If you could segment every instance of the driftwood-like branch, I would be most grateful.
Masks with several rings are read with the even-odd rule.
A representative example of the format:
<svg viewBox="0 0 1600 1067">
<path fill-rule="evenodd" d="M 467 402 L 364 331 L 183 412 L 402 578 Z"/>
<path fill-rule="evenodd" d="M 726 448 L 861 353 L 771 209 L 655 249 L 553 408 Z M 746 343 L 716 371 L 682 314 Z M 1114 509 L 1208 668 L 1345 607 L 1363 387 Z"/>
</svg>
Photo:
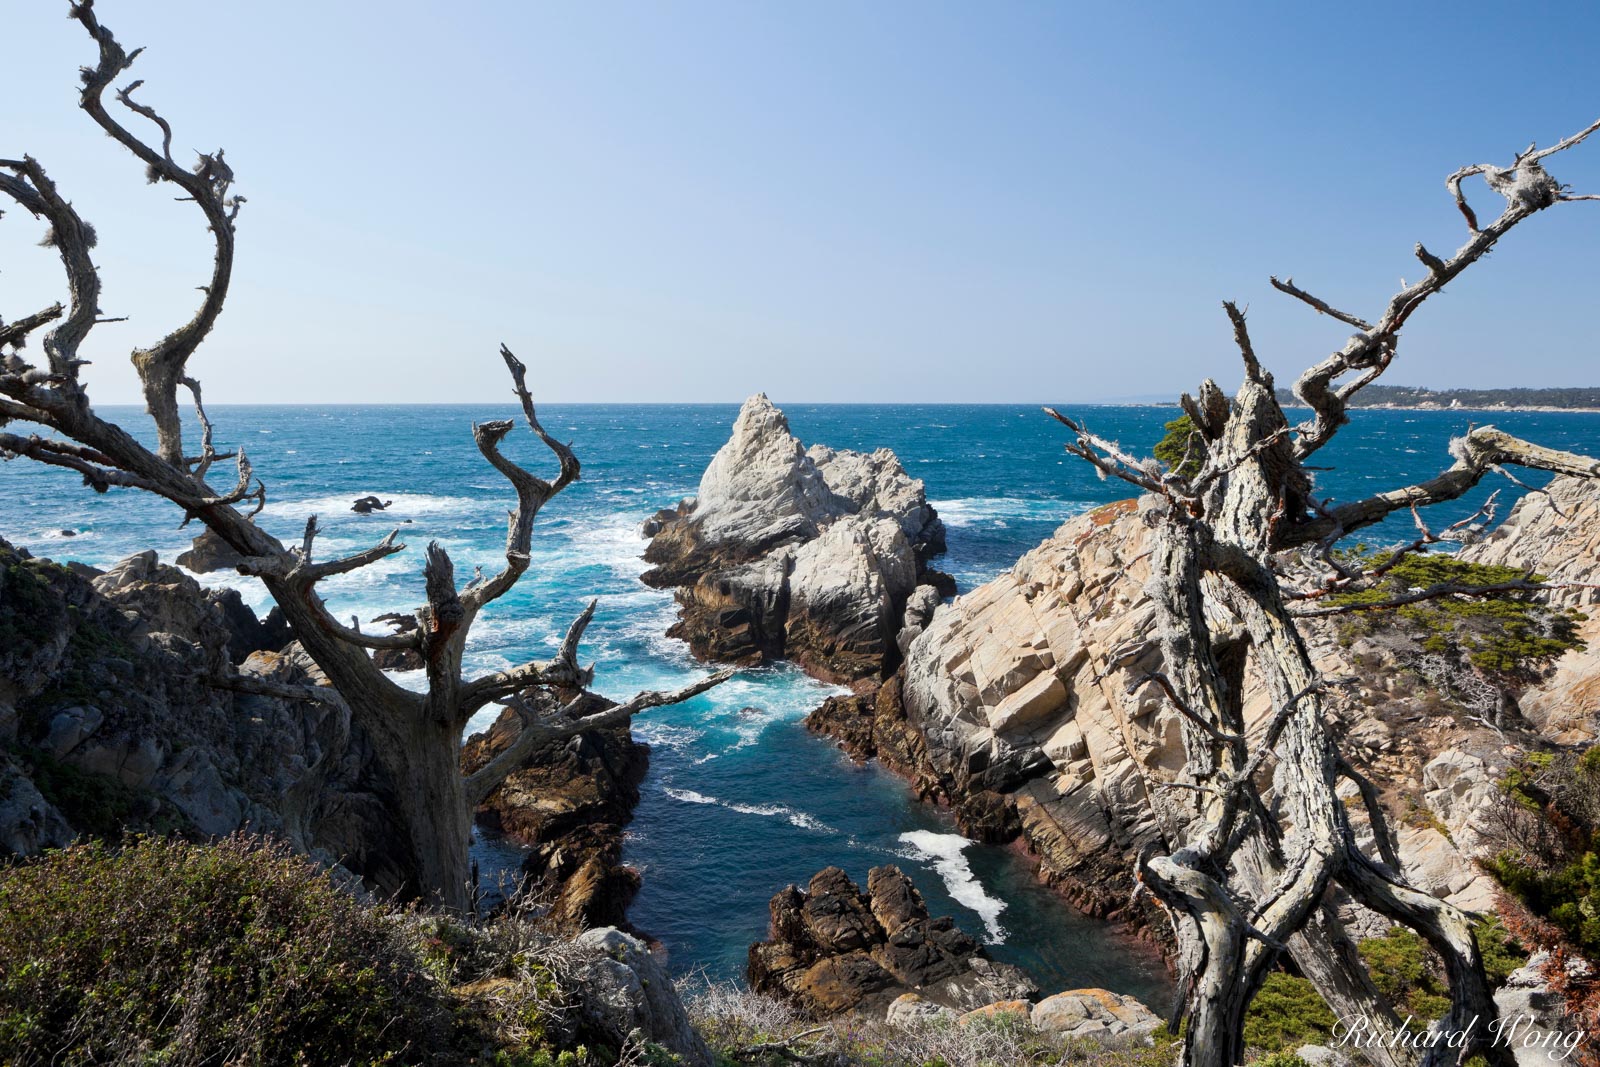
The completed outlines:
<svg viewBox="0 0 1600 1067">
<path fill-rule="evenodd" d="M 491 465 L 510 481 L 518 496 L 518 506 L 509 514 L 505 569 L 466 591 L 464 598 L 474 610 L 498 598 L 515 585 L 529 565 L 532 525 L 539 510 L 549 499 L 580 477 L 581 465 L 571 449 L 548 434 L 538 420 L 532 397 L 526 386 L 526 366 L 503 344 L 501 354 L 513 379 L 514 389 L 528 426 L 559 460 L 559 474 L 553 482 L 539 478 L 503 456 L 499 449 L 500 443 L 513 428 L 513 423 L 504 419 L 473 426 L 474 438 L 481 452 Z"/>
<path fill-rule="evenodd" d="M 184 455 L 177 391 L 186 374 L 187 362 L 218 319 L 228 293 L 234 256 L 234 221 L 243 198 L 230 194 L 234 174 L 219 149 L 215 154 L 201 154 L 193 170 L 186 170 L 171 159 L 172 127 L 151 108 L 133 101 L 130 94 L 142 84 L 134 81 L 115 95 L 127 109 L 154 123 L 162 132 L 162 148 L 156 150 L 120 123 L 107 110 L 103 97 L 113 80 L 132 65 L 140 50 L 126 53 L 109 29 L 101 25 L 95 17 L 93 0 L 77 0 L 70 12 L 99 45 L 99 64 L 84 68 L 80 106 L 105 132 L 145 163 L 150 181 L 169 181 L 179 186 L 204 214 L 214 245 L 213 270 L 201 306 L 191 319 L 151 346 L 134 352 L 132 358 L 140 376 L 149 413 L 157 425 L 159 455 L 173 463 L 181 463 Z"/>
<path fill-rule="evenodd" d="M 592 600 L 569 627 L 555 658 L 548 661 L 533 661 L 477 678 L 463 686 L 460 698 L 460 714 L 463 722 L 487 704 L 533 687 L 546 687 L 561 691 L 580 690 L 593 682 L 593 670 L 583 668 L 578 660 L 578 648 L 584 633 L 592 620 L 597 607 L 597 601 Z"/>
<path fill-rule="evenodd" d="M 214 677 L 210 682 L 214 687 L 247 694 L 266 696 L 289 700 L 320 702 L 343 708 L 348 707 L 341 694 L 331 687 L 317 685 L 277 683 L 246 674 L 230 673 Z"/>
<path fill-rule="evenodd" d="M 1126 453 L 1117 444 L 1094 435 L 1076 421 L 1050 407 L 1044 407 L 1043 411 L 1073 432 L 1076 438 L 1063 445 L 1066 451 L 1085 460 L 1106 475 L 1120 479 L 1147 491 L 1170 497 L 1173 491 L 1153 473 L 1154 461 L 1142 461 Z"/>
<path fill-rule="evenodd" d="M 1418 256 L 1429 268 L 1426 276 L 1392 296 L 1382 316 L 1369 327 L 1363 327 L 1342 349 L 1307 370 L 1295 385 L 1295 394 L 1314 410 L 1313 420 L 1300 426 L 1296 455 L 1303 460 L 1322 447 L 1348 419 L 1347 406 L 1352 396 L 1381 373 L 1393 358 L 1399 332 L 1419 306 L 1492 249 L 1498 240 L 1524 219 L 1571 196 L 1542 168 L 1543 159 L 1579 144 L 1600 127 L 1600 121 L 1549 148 L 1519 154 L 1509 168 L 1480 164 L 1462 168 L 1447 178 L 1447 186 L 1467 222 L 1471 237 L 1449 259 L 1440 259 L 1418 246 Z M 1481 228 L 1461 189 L 1462 180 L 1477 174 L 1505 199 L 1504 210 L 1494 222 Z M 1338 379 L 1352 371 L 1366 372 L 1346 386 L 1336 386 Z M 1339 316 L 1349 323 L 1355 318 Z"/>
<path fill-rule="evenodd" d="M 1363 331 L 1369 331 L 1373 328 L 1371 324 L 1351 314 L 1341 311 L 1294 285 L 1292 277 L 1281 281 L 1275 276 L 1269 279 L 1271 285 L 1280 291 L 1302 301 L 1320 313 L 1325 314 Z"/>
<path fill-rule="evenodd" d="M 1328 509 L 1327 515 L 1290 526 L 1276 541 L 1277 547 L 1284 548 L 1319 541 L 1334 533 L 1341 537 L 1379 522 L 1401 509 L 1420 508 L 1458 498 L 1470 490 L 1487 474 L 1498 466 L 1511 465 L 1586 478 L 1600 477 L 1600 460 L 1533 444 L 1489 426 L 1478 427 L 1450 444 L 1457 461 L 1434 479 Z"/>
<path fill-rule="evenodd" d="M 0 347 L 11 346 L 20 347 L 30 333 L 44 325 L 60 318 L 64 310 L 63 306 L 58 302 L 43 310 L 8 323 L 0 324 Z"/>
</svg>

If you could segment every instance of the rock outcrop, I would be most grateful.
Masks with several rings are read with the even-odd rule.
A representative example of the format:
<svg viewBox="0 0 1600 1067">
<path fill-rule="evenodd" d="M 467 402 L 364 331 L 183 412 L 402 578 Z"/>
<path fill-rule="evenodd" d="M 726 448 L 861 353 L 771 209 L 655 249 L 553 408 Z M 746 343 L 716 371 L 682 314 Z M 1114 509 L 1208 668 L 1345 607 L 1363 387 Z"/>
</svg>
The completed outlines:
<svg viewBox="0 0 1600 1067">
<path fill-rule="evenodd" d="M 999 842 L 1021 835 L 1044 880 L 1090 914 L 1142 923 L 1154 915 L 1127 911 L 1133 859 L 1145 847 L 1164 848 L 1179 839 L 1189 813 L 1177 792 L 1159 788 L 1184 765 L 1180 716 L 1148 676 L 1161 669 L 1153 609 L 1146 595 L 1149 501 L 1129 500 L 1071 519 L 1007 573 L 937 609 L 909 641 L 899 673 L 878 688 L 831 699 L 807 720 L 860 758 L 875 757 L 910 779 L 920 795 L 950 803 L 967 835 Z M 1474 912 L 1493 909 L 1493 885 L 1475 864 L 1484 814 L 1509 763 L 1507 741 L 1419 671 L 1409 637 L 1356 632 L 1334 619 L 1309 621 L 1302 628 L 1317 667 L 1328 677 L 1355 676 L 1359 684 L 1333 692 L 1328 706 L 1345 753 L 1381 787 L 1408 874 L 1418 886 Z M 1466 559 L 1534 568 L 1558 581 L 1594 583 L 1600 571 L 1600 487 L 1559 479 L 1547 496 L 1528 495 L 1494 536 L 1462 553 Z M 1591 651 L 1568 654 L 1543 681 L 1503 699 L 1526 716 L 1534 734 L 1559 741 L 1594 737 L 1600 669 L 1600 622 L 1583 623 Z M 1256 728 L 1269 712 L 1260 686 L 1250 686 L 1245 717 Z M 1554 595 L 1570 606 L 1593 605 L 1595 591 L 1573 588 Z M 1351 814 L 1358 833 L 1371 834 L 1357 803 Z"/>
<path fill-rule="evenodd" d="M 1036 1029 L 1080 1039 L 1092 1039 L 1101 1045 L 1118 1046 L 1144 1043 L 1165 1024 L 1163 1020 L 1136 998 L 1097 988 L 1088 988 L 1065 991 L 1042 999 L 1031 1007 L 1030 1019 Z"/>
<path fill-rule="evenodd" d="M 1600 587 L 1600 508 L 1600 485 L 1591 480 L 1563 477 L 1553 480 L 1543 492 L 1524 495 L 1501 525 L 1484 540 L 1461 551 L 1462 558 L 1478 563 L 1524 568 L 1544 575 L 1551 582 L 1573 583 L 1570 587 L 1543 594 L 1552 605 L 1579 610 L 1589 616 L 1577 628 L 1587 647 L 1564 656 L 1550 676 L 1519 695 L 1520 713 L 1550 739 L 1563 744 L 1593 743 L 1600 735 Z"/>
<path fill-rule="evenodd" d="M 948 578 L 926 568 L 928 558 L 944 549 L 944 526 L 927 501 L 921 480 L 911 479 L 888 449 L 866 454 L 814 446 L 808 452 L 790 431 L 785 416 L 762 394 L 744 403 L 729 439 L 705 470 L 696 496 L 648 521 L 647 584 L 677 588 L 681 617 L 669 633 L 685 638 L 699 658 L 749 664 L 789 657 L 824 679 L 845 682 L 884 675 L 900 661 L 896 639 L 918 585 L 953 587 Z"/>
<path fill-rule="evenodd" d="M 125 829 L 182 830 L 208 837 L 244 829 L 281 834 L 299 849 L 362 875 L 376 887 L 398 889 L 404 858 L 387 851 L 403 838 L 387 818 L 389 783 L 376 774 L 366 739 L 329 705 L 231 692 L 211 684 L 225 669 L 288 685 L 316 682 L 316 671 L 297 646 L 248 652 L 261 626 L 232 591 L 206 591 L 179 569 L 158 563 L 154 552 L 137 553 L 102 574 L 35 559 L 0 542 L 0 740 L 12 749 L 7 776 L 12 779 L 0 840 L 10 852 L 30 852 L 83 832 L 114 836 Z"/>
<path fill-rule="evenodd" d="M 639 799 L 638 787 L 648 767 L 648 746 L 634 741 L 627 726 L 580 734 L 534 753 L 525 767 L 512 773 L 477 808 L 477 823 L 531 848 L 522 870 L 531 888 L 549 895 L 548 916 L 563 927 L 571 929 L 623 925 L 626 909 L 640 886 L 640 875 L 621 863 L 624 830 Z M 472 736 L 463 748 L 463 771 L 472 773 L 513 742 L 520 729 L 516 715 L 507 709 L 489 731 Z M 603 710 L 603 701 L 596 696 L 594 707 L 580 709 L 583 715 Z"/>
<path fill-rule="evenodd" d="M 701 1036 L 695 1030 L 668 974 L 640 941 L 615 927 L 589 929 L 576 938 L 576 946 L 589 957 L 576 969 L 583 993 L 581 1008 L 587 1030 L 598 1032 L 608 1044 L 619 1048 L 643 1040 L 662 1046 L 688 1067 L 711 1067 L 714 1058 Z"/>
<path fill-rule="evenodd" d="M 366 735 L 330 705 L 234 692 L 211 684 L 226 669 L 280 684 L 321 684 L 321 674 L 298 645 L 255 616 L 234 590 L 206 590 L 182 570 L 159 563 L 154 552 L 139 553 L 102 572 L 35 559 L 0 541 L 0 855 L 32 853 L 67 843 L 81 833 L 113 837 L 126 830 L 178 830 L 209 838 L 243 830 L 281 835 L 299 850 L 352 871 L 385 895 L 403 891 L 411 857 L 395 851 L 406 838 L 390 820 L 392 784 L 378 770 Z M 575 927 L 620 922 L 638 876 L 620 865 L 622 827 L 635 805 L 648 751 L 623 728 L 579 737 L 535 754 L 486 801 L 479 820 L 532 846 L 527 872 L 550 891 L 557 917 Z M 514 730 L 504 720 L 463 749 L 463 762 L 472 770 L 501 748 Z"/>
<path fill-rule="evenodd" d="M 1034 997 L 1038 989 L 1020 968 L 991 960 L 975 940 L 955 927 L 951 918 L 931 918 L 919 892 L 899 869 L 889 866 L 872 869 L 865 894 L 836 866 L 815 874 L 805 891 L 790 885 L 771 899 L 771 939 L 750 948 L 748 977 L 753 990 L 778 996 L 818 1019 L 857 1013 L 882 1016 L 901 996 L 915 993 L 926 1010 L 902 1001 L 901 1012 L 964 1013 L 1001 1000 Z"/>
</svg>

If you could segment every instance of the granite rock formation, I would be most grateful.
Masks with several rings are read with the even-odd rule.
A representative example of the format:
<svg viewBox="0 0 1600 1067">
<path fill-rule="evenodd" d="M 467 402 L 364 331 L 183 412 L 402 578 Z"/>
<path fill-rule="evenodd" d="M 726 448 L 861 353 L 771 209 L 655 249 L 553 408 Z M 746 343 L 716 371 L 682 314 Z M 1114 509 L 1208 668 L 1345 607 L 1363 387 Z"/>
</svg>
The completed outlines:
<svg viewBox="0 0 1600 1067">
<path fill-rule="evenodd" d="M 0 855 L 28 855 L 83 835 L 114 836 L 126 830 L 177 830 L 208 838 L 242 830 L 279 835 L 324 863 L 342 865 L 383 895 L 406 891 L 402 872 L 412 868 L 409 858 L 392 852 L 405 837 L 389 821 L 391 784 L 377 771 L 367 738 L 330 704 L 235 692 L 212 685 L 224 668 L 282 685 L 322 684 L 320 673 L 272 616 L 261 622 L 234 590 L 206 590 L 180 569 L 159 563 L 154 552 L 137 553 L 105 572 L 33 558 L 0 540 Z M 636 875 L 619 867 L 621 826 L 631 814 L 647 751 L 622 729 L 581 736 L 533 757 L 488 800 L 479 818 L 533 846 L 529 872 L 551 891 L 559 916 L 578 926 L 618 921 L 637 884 Z M 504 743 L 502 723 L 462 751 L 469 768 Z"/>
<path fill-rule="evenodd" d="M 1129 909 L 1133 859 L 1145 847 L 1166 848 L 1189 816 L 1179 797 L 1162 787 L 1184 764 L 1179 715 L 1149 675 L 1162 669 L 1145 585 L 1148 532 L 1141 502 L 1126 500 L 1073 518 L 1003 575 L 937 609 L 908 642 L 902 668 L 880 687 L 830 699 L 807 720 L 859 758 L 877 758 L 909 779 L 921 796 L 950 804 L 968 836 L 997 842 L 1020 836 L 1045 881 L 1090 914 L 1145 924 L 1157 916 Z M 1509 764 L 1507 740 L 1419 678 L 1393 639 L 1350 635 L 1337 620 L 1306 620 L 1303 633 L 1324 676 L 1356 678 L 1331 704 L 1345 753 L 1381 787 L 1406 873 L 1420 887 L 1474 912 L 1493 909 L 1493 884 L 1474 863 L 1485 813 Z M 1600 574 L 1600 494 L 1591 483 L 1558 479 L 1548 495 L 1527 495 L 1496 533 L 1462 553 L 1468 560 L 1536 568 L 1556 581 L 1594 583 Z M 1591 648 L 1564 656 L 1542 682 L 1504 697 L 1527 740 L 1579 741 L 1596 736 L 1600 622 L 1583 623 Z M 1573 588 L 1550 595 L 1570 607 L 1593 605 L 1595 591 Z M 1254 686 L 1246 720 L 1258 728 L 1269 709 Z M 1372 833 L 1356 802 L 1352 820 L 1359 833 Z"/>
<path fill-rule="evenodd" d="M 931 918 L 920 894 L 907 876 L 891 865 L 871 870 L 865 894 L 837 867 L 828 867 L 813 877 L 805 890 L 789 885 L 771 900 L 771 939 L 750 947 L 748 977 L 753 990 L 781 997 L 812 1017 L 821 1019 L 856 1013 L 883 1016 L 896 999 L 911 992 L 937 1008 L 960 1014 L 1002 1000 L 1036 996 L 1036 985 L 1020 968 L 990 960 L 982 947 L 947 918 Z"/>
<path fill-rule="evenodd" d="M 711 1067 L 715 1059 L 692 1023 L 666 971 L 639 940 L 613 927 L 589 929 L 577 937 L 574 944 L 589 957 L 576 969 L 583 992 L 581 1011 L 587 1030 L 598 1031 L 609 1044 L 621 1048 L 631 1039 L 641 1039 L 660 1045 L 687 1067 Z"/>
<path fill-rule="evenodd" d="M 790 431 L 786 417 L 762 394 L 744 402 L 729 440 L 706 467 L 697 495 L 647 521 L 647 584 L 676 588 L 681 617 L 669 633 L 687 639 L 698 658 L 751 664 L 789 657 L 823 679 L 844 682 L 884 676 L 898 663 L 901 653 L 896 640 L 919 585 L 950 587 L 949 578 L 927 568 L 927 560 L 944 548 L 944 530 L 919 481 L 910 477 L 888 449 L 868 454 L 813 446 L 808 452 Z"/>
<path fill-rule="evenodd" d="M 0 542 L 0 739 L 11 749 L 10 774 L 28 783 L 27 820 L 0 822 L 0 838 L 12 852 L 28 852 L 81 832 L 114 835 L 124 829 L 180 829 L 203 836 L 219 836 L 243 829 L 280 834 L 301 850 L 361 874 L 376 888 L 399 889 L 384 798 L 390 785 L 373 774 L 365 741 L 330 705 L 233 692 L 211 684 L 225 666 L 271 683 L 316 683 L 316 671 L 294 643 L 278 649 L 255 647 L 264 630 L 234 591 L 206 591 L 184 572 L 159 563 L 153 551 L 130 556 L 103 574 L 35 559 Z"/>
</svg>

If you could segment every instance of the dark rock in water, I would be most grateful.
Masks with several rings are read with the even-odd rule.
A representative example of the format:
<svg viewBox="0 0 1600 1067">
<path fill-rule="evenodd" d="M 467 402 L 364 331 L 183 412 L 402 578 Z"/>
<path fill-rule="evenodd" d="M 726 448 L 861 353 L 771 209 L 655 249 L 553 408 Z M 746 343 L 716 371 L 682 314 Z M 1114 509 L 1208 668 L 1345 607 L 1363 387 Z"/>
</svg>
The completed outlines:
<svg viewBox="0 0 1600 1067">
<path fill-rule="evenodd" d="M 372 656 L 376 665 L 382 670 L 407 671 L 424 669 L 425 662 L 419 650 L 412 648 L 378 649 L 373 651 Z M 414 633 L 419 626 L 415 613 L 387 613 L 374 617 L 373 622 L 389 623 L 397 634 Z"/>
<path fill-rule="evenodd" d="M 635 742 L 626 726 L 587 732 L 536 751 L 522 769 L 513 772 L 480 806 L 475 816 L 480 825 L 532 847 L 522 871 L 532 884 L 553 894 L 548 914 L 560 924 L 573 928 L 619 924 L 641 881 L 637 872 L 620 864 L 623 830 L 639 798 L 638 787 L 648 766 L 648 746 Z M 470 737 L 462 751 L 462 771 L 471 774 L 512 743 L 521 728 L 516 714 L 508 708 L 488 731 Z M 602 711 L 609 703 L 596 696 L 581 714 Z"/>
<path fill-rule="evenodd" d="M 77 531 L 73 529 L 68 529 L 64 528 L 59 531 L 59 535 L 63 537 L 68 537 L 68 538 L 77 536 Z"/>
<path fill-rule="evenodd" d="M 788 657 L 825 680 L 846 683 L 891 673 L 901 655 L 897 642 L 909 598 L 923 577 L 927 558 L 944 550 L 944 529 L 919 480 L 911 478 L 888 449 L 867 454 L 815 446 L 808 450 L 791 434 L 785 416 L 761 394 L 744 403 L 729 439 L 704 472 L 697 496 L 646 521 L 648 585 L 676 588 L 681 617 L 668 633 L 687 640 L 697 658 L 750 665 Z"/>
<path fill-rule="evenodd" d="M 224 570 L 233 570 L 244 558 L 210 529 L 206 529 L 193 539 L 191 548 L 175 557 L 177 565 L 196 573 L 208 573 Z"/>
<path fill-rule="evenodd" d="M 357 499 L 352 505 L 351 510 L 358 513 L 367 514 L 376 511 L 382 511 L 392 504 L 392 500 L 385 501 L 373 496 L 369 495 Z"/>
<path fill-rule="evenodd" d="M 662 509 L 644 523 L 642 529 L 643 537 L 652 538 L 658 534 L 670 523 L 674 521 L 679 517 L 679 513 L 673 509 Z"/>
<path fill-rule="evenodd" d="M 748 976 L 753 990 L 781 997 L 815 1019 L 850 1014 L 883 1014 L 890 1003 L 913 990 L 929 1002 L 962 1014 L 1001 1000 L 1036 997 L 1037 986 L 1020 968 L 991 961 L 981 946 L 946 918 L 931 919 L 920 893 L 898 867 L 886 866 L 871 870 L 865 894 L 836 866 L 815 874 L 805 891 L 790 885 L 771 899 L 771 940 L 750 946 Z"/>
</svg>

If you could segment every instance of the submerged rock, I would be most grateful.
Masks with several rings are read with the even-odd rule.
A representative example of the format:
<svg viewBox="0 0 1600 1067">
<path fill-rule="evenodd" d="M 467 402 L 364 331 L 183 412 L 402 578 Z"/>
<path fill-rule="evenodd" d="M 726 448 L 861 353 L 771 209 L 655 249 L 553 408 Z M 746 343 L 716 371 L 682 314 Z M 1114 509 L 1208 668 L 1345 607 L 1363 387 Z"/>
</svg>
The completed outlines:
<svg viewBox="0 0 1600 1067">
<path fill-rule="evenodd" d="M 729 440 L 707 465 L 696 496 L 647 520 L 647 584 L 677 588 L 681 617 L 669 633 L 685 638 L 699 658 L 750 664 L 788 657 L 822 678 L 841 682 L 884 675 L 900 658 L 896 640 L 918 583 L 937 581 L 925 561 L 944 549 L 944 529 L 919 480 L 910 478 L 890 450 L 867 454 L 813 446 L 808 452 L 790 432 L 786 417 L 762 394 L 744 403 Z M 922 597 L 915 611 L 919 626 L 931 611 Z"/>
<path fill-rule="evenodd" d="M 1038 992 L 1034 983 L 1020 968 L 990 960 L 981 946 L 946 917 L 931 919 L 921 895 L 898 868 L 887 866 L 872 869 L 865 894 L 836 866 L 815 874 L 805 891 L 790 885 L 771 899 L 771 940 L 750 946 L 748 976 L 753 990 L 782 997 L 816 1019 L 855 1013 L 882 1014 L 896 1001 L 902 1014 L 964 1013 L 1003 998 L 1032 997 Z M 902 1001 L 907 993 L 916 993 L 920 1001 Z"/>
</svg>

